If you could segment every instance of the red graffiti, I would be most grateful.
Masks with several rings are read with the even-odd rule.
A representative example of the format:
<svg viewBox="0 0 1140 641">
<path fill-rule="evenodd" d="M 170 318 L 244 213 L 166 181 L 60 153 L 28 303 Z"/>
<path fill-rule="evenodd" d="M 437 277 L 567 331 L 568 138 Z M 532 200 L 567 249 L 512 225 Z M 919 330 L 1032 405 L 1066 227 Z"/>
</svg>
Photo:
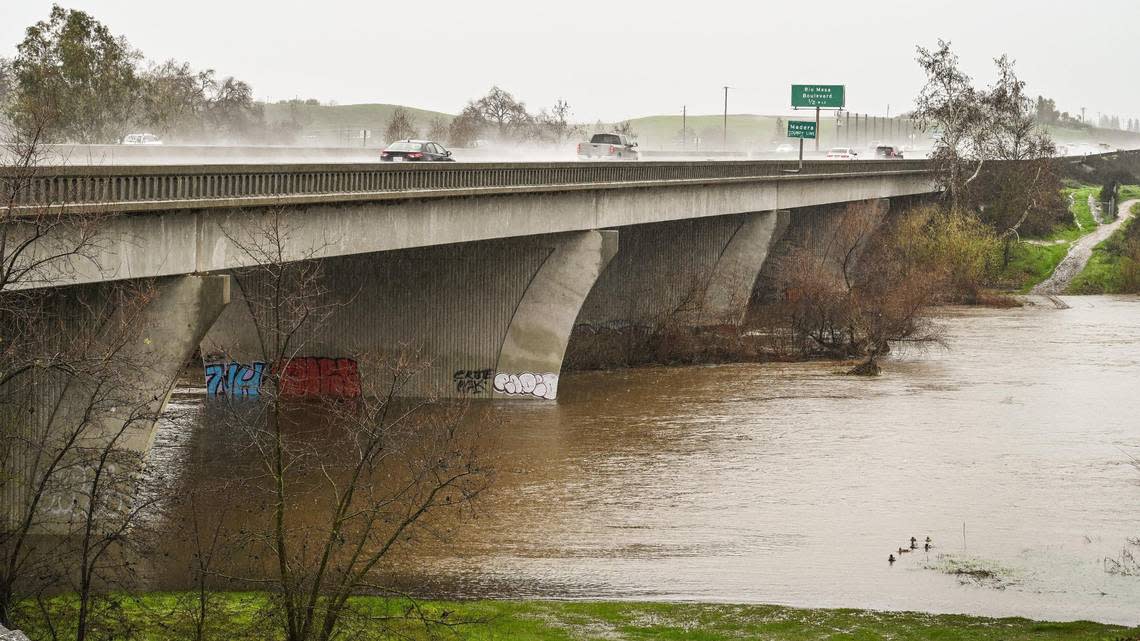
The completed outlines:
<svg viewBox="0 0 1140 641">
<path fill-rule="evenodd" d="M 361 391 L 360 378 L 356 361 L 350 358 L 298 357 L 289 360 L 281 371 L 280 393 L 281 397 L 296 397 L 309 398 L 320 397 L 353 398 L 359 396 Z"/>
</svg>

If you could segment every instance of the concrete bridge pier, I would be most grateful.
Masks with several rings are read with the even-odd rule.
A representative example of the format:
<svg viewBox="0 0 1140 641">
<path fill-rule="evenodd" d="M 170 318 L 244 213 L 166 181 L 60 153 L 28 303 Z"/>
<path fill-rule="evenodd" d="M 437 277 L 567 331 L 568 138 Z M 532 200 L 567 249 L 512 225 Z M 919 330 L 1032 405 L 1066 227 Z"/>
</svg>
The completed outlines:
<svg viewBox="0 0 1140 641">
<path fill-rule="evenodd" d="M 376 386 L 370 384 L 376 359 L 401 356 L 418 372 L 397 392 L 400 396 L 553 400 L 556 396 L 563 357 L 577 313 L 599 275 L 617 251 L 617 232 L 592 230 L 455 244 L 321 259 L 319 281 L 333 310 L 326 321 L 303 326 L 296 336 L 297 353 L 291 360 L 307 380 L 306 395 L 323 395 Z M 201 344 L 208 370 L 234 366 L 246 372 L 264 372 L 275 365 L 260 347 L 256 322 L 241 297 L 254 296 L 263 284 L 255 271 L 236 274 L 235 303 L 228 308 Z M 211 388 L 207 390 L 221 394 L 249 393 L 254 385 L 239 389 Z"/>
<path fill-rule="evenodd" d="M 168 399 L 174 381 L 228 301 L 229 279 L 225 276 L 185 275 L 138 283 L 104 284 L 59 288 L 44 301 L 44 330 L 51 333 L 42 343 L 42 364 L 7 382 L 0 405 L 5 427 L 1 434 L 7 449 L 0 478 L 0 505 L 9 506 L 0 516 L 8 520 L 23 518 L 38 493 L 37 531 L 64 532 L 83 518 L 83 510 L 97 460 L 107 453 L 101 476 L 112 488 L 129 478 L 153 442 L 155 421 Z M 130 495 L 128 490 L 112 508 L 127 509 Z M 36 492 L 45 481 L 48 492 Z"/>
<path fill-rule="evenodd" d="M 627 365 L 642 360 L 644 350 L 658 349 L 651 345 L 663 335 L 690 332 L 695 329 L 743 323 L 756 281 L 774 246 L 786 229 L 790 218 L 789 211 L 762 211 L 749 213 L 619 227 L 621 250 L 603 273 L 587 299 L 577 321 L 567 359 L 573 367 L 586 368 Z"/>
</svg>

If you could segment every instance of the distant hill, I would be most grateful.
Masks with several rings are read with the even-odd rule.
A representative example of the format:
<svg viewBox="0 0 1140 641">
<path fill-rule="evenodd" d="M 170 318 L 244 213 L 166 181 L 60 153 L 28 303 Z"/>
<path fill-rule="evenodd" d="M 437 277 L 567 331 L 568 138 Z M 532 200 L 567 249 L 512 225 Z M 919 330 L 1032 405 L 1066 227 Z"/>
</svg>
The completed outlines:
<svg viewBox="0 0 1140 641">
<path fill-rule="evenodd" d="M 379 146 L 383 141 L 383 133 L 395 109 L 402 105 L 382 104 L 328 105 L 290 104 L 275 103 L 265 105 L 266 120 L 271 123 L 295 120 L 302 124 L 302 132 L 297 143 L 319 145 L 354 146 L 361 143 L 361 130 L 371 130 L 367 146 Z M 414 124 L 425 136 L 432 120 L 438 117 L 449 123 L 455 117 L 450 114 L 404 106 L 411 113 Z"/>
<path fill-rule="evenodd" d="M 373 147 L 383 144 L 383 132 L 398 104 L 319 105 L 274 103 L 265 105 L 266 118 L 270 123 L 297 120 L 303 128 L 297 143 L 306 145 L 357 146 L 361 144 L 361 130 L 371 130 L 367 145 Z M 786 120 L 791 119 L 811 120 L 815 115 L 806 111 L 797 114 L 782 115 L 729 114 L 727 125 L 728 147 L 737 150 L 769 150 L 777 144 L 796 142 L 785 138 Z M 665 150 L 680 149 L 681 115 L 656 115 L 628 119 L 641 148 L 649 150 Z M 1050 132 L 1060 145 L 1081 141 L 1096 143 L 1101 142 L 1124 148 L 1140 148 L 1140 133 L 1101 129 L 1077 129 L 1051 127 Z M 690 135 L 699 138 L 699 149 L 718 150 L 722 148 L 723 115 L 690 115 L 687 119 Z M 826 112 L 821 118 L 819 145 L 822 149 L 856 143 L 843 128 L 837 129 L 834 115 Z M 421 134 L 426 136 L 431 122 L 437 117 L 449 124 L 455 115 L 405 106 Z M 884 133 L 882 127 L 890 129 L 895 121 L 879 118 L 875 130 L 869 134 L 860 124 L 859 147 L 874 140 L 904 144 L 909 142 Z M 614 123 L 584 123 L 589 131 L 612 128 Z M 929 139 L 916 140 L 919 146 L 929 145 Z M 698 144 L 690 137 L 689 148 L 694 150 Z M 782 118 L 785 124 L 778 131 L 777 120 Z M 812 149 L 815 143 L 807 141 L 804 149 Z"/>
</svg>

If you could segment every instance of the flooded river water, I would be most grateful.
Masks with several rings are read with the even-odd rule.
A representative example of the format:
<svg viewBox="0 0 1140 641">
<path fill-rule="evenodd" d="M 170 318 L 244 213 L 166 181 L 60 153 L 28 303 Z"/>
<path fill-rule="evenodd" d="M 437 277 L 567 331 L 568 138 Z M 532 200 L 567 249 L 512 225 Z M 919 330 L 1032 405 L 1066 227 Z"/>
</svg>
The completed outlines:
<svg viewBox="0 0 1140 641">
<path fill-rule="evenodd" d="M 643 369 L 564 374 L 558 402 L 495 404 L 496 482 L 478 503 L 478 518 L 450 537 L 416 549 L 391 570 L 402 582 L 439 595 L 698 600 L 1025 616 L 1046 619 L 1085 619 L 1132 624 L 1140 623 L 1140 577 L 1107 573 L 1105 558 L 1119 558 L 1130 537 L 1140 537 L 1140 442 L 1140 298 L 1072 297 L 1072 309 L 944 309 L 948 349 L 894 354 L 876 380 L 841 376 L 832 363 L 758 364 Z M 210 471 L 211 445 L 194 445 L 206 454 L 186 455 L 195 430 L 211 429 L 202 417 L 195 427 L 165 425 L 157 440 L 154 465 L 175 467 L 189 487 Z M 172 413 L 208 417 L 205 396 L 185 392 L 174 399 Z M 887 556 L 917 536 L 920 549 L 889 565 Z M 930 553 L 921 549 L 927 535 L 934 541 Z M 954 569 L 981 570 L 973 575 L 949 573 Z"/>
</svg>

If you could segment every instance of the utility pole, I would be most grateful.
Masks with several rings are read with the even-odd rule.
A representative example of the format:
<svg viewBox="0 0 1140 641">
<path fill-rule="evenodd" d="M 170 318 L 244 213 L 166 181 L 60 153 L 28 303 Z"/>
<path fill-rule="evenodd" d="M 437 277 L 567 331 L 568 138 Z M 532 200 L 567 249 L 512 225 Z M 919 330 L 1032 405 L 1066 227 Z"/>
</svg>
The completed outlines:
<svg viewBox="0 0 1140 641">
<path fill-rule="evenodd" d="M 682 150 L 687 152 L 687 105 L 683 105 L 682 110 Z"/>
<path fill-rule="evenodd" d="M 728 94 L 729 86 L 724 86 L 724 113 L 722 135 L 722 149 L 727 151 L 727 112 Z"/>
<path fill-rule="evenodd" d="M 816 106 L 815 111 L 816 115 L 815 119 L 817 135 L 814 140 L 815 150 L 817 153 L 819 150 L 819 137 L 818 132 L 820 132 L 820 107 Z"/>
</svg>

